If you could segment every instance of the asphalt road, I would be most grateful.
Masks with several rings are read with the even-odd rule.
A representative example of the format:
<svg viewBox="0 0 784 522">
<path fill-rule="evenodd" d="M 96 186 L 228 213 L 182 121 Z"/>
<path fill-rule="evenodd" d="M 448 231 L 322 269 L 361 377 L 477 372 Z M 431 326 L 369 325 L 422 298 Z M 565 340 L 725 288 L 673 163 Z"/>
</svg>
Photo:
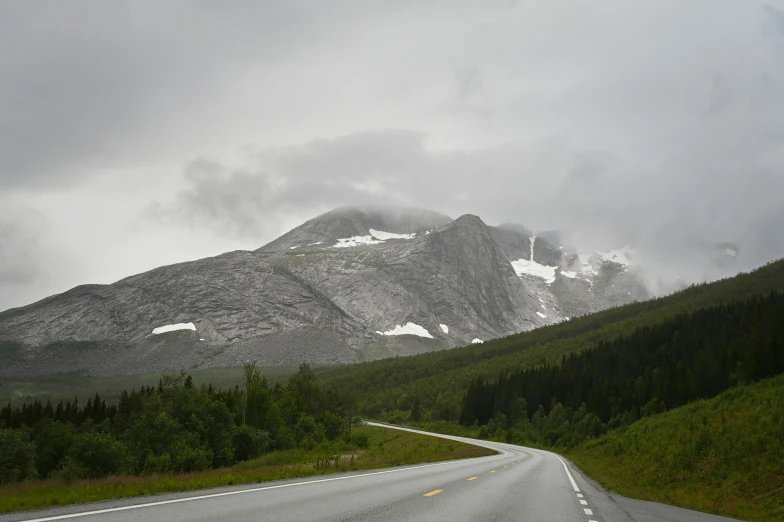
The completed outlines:
<svg viewBox="0 0 784 522">
<path fill-rule="evenodd" d="M 633 500 L 609 494 L 583 476 L 574 466 L 552 453 L 513 445 L 447 436 L 442 436 L 495 449 L 501 453 L 488 457 L 325 476 L 321 478 L 300 479 L 105 502 L 1 516 L 0 522 L 25 520 L 30 521 L 78 520 L 86 522 L 155 521 L 273 521 L 277 522 L 328 521 L 384 522 L 397 521 L 465 521 L 654 522 L 714 522 L 732 520 L 658 504 Z"/>
</svg>

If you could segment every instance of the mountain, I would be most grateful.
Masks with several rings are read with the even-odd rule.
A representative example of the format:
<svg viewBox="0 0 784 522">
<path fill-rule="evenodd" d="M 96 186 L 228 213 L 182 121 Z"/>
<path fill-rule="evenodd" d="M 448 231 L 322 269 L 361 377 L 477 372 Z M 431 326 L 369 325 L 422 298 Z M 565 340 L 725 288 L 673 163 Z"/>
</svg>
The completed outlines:
<svg viewBox="0 0 784 522">
<path fill-rule="evenodd" d="M 456 421 L 467 390 L 476 379 L 493 380 L 516 372 L 549 366 L 553 377 L 560 366 L 572 356 L 630 339 L 636 333 L 646 335 L 661 324 L 710 308 L 725 308 L 758 296 L 766 296 L 774 292 L 784 295 L 784 258 L 750 272 L 709 283 L 694 285 L 668 296 L 609 309 L 550 326 L 495 339 L 476 347 L 470 346 L 409 357 L 380 360 L 358 365 L 319 368 L 315 371 L 322 382 L 337 389 L 351 389 L 357 399 L 357 410 L 367 417 L 405 423 L 414 398 L 419 398 L 423 416 L 437 420 Z M 593 372 L 587 380 L 561 379 L 559 385 L 570 382 L 580 385 L 593 383 L 607 386 L 626 370 L 625 363 L 619 362 L 617 367 Z M 696 371 L 702 378 L 717 360 L 726 368 L 728 363 L 717 358 L 705 365 L 702 358 L 680 366 L 681 372 Z M 675 339 L 695 341 L 697 348 L 716 347 L 706 335 L 693 332 L 688 338 L 684 333 L 674 334 Z M 661 354 L 662 347 L 655 343 L 646 357 L 661 357 L 668 366 L 676 363 Z M 627 396 L 634 397 L 651 386 L 646 377 L 639 382 L 643 386 Z M 551 388 L 538 398 L 548 404 L 556 392 Z M 741 341 L 740 345 L 742 357 L 750 356 L 748 346 Z M 589 402 L 589 397 L 573 393 L 572 399 Z M 712 334 L 717 329 L 714 322 L 702 328 Z M 731 370 L 744 373 L 743 368 L 730 365 Z M 488 406 L 495 404 L 493 397 L 486 397 Z M 729 326 L 739 324 L 730 320 Z M 767 363 L 756 367 L 767 368 Z"/>
<path fill-rule="evenodd" d="M 340 208 L 316 217 L 257 250 L 232 252 L 211 258 L 161 267 L 108 285 L 84 285 L 27 306 L 0 313 L 0 374 L 42 374 L 67 371 L 101 375 L 163 371 L 210 366 L 235 366 L 251 359 L 265 365 L 294 365 L 304 361 L 320 364 L 360 361 L 439 350 L 488 340 L 649 297 L 631 249 L 581 255 L 562 243 L 556 232 L 536 234 L 520 225 L 487 226 L 478 216 L 465 215 L 455 219 L 427 210 L 391 207 Z"/>
<path fill-rule="evenodd" d="M 312 219 L 257 250 L 257 252 L 269 253 L 307 246 L 316 246 L 326 243 L 335 243 L 338 239 L 370 235 L 370 230 L 382 230 L 386 232 L 402 234 L 420 233 L 446 225 L 452 221 L 448 216 L 432 211 L 413 208 L 383 207 L 357 207 L 355 208 L 339 208 Z"/>
</svg>

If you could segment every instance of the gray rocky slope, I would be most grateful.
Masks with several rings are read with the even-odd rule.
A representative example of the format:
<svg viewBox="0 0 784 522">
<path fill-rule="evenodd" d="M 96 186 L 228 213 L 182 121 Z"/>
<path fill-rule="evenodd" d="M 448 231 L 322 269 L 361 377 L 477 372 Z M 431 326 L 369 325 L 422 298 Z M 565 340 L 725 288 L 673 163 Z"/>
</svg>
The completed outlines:
<svg viewBox="0 0 784 522">
<path fill-rule="evenodd" d="M 537 236 L 520 225 L 487 226 L 478 216 L 466 215 L 454 220 L 434 212 L 412 209 L 339 209 L 317 217 L 254 252 L 238 251 L 196 261 L 166 266 L 107 285 L 84 285 L 25 307 L 0 313 L 0 374 L 42 374 L 68 371 L 104 375 L 165 371 L 211 366 L 233 366 L 252 359 L 266 365 L 291 365 L 306 361 L 318 364 L 348 362 L 450 348 L 535 328 L 574 316 L 648 297 L 628 250 L 579 256 L 558 242 L 556 233 Z M 153 334 L 161 326 L 192 323 L 195 328 Z"/>
</svg>

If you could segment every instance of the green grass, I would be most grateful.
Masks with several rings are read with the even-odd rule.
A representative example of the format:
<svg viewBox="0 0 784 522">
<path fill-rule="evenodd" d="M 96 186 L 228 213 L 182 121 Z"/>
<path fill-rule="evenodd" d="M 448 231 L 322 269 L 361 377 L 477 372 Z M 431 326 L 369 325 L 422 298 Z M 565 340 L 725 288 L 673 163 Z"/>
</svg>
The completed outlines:
<svg viewBox="0 0 784 522">
<path fill-rule="evenodd" d="M 616 431 L 583 445 L 567 454 L 578 466 L 609 489 L 623 495 L 746 520 L 763 521 L 784 521 L 784 374 L 752 385 L 736 387 L 708 400 L 702 400 L 674 410 L 643 419 L 623 431 Z"/>
<path fill-rule="evenodd" d="M 484 456 L 495 454 L 492 450 L 454 441 L 386 428 L 364 426 L 356 428 L 353 432 L 368 435 L 368 444 L 366 449 L 339 445 L 310 451 L 294 450 L 273 452 L 251 461 L 242 462 L 232 467 L 179 475 L 120 476 L 94 480 L 84 480 L 68 483 L 55 479 L 17 483 L 0 486 L 0 513 L 45 508 L 63 505 L 162 493 L 167 493 L 223 486 L 311 476 L 347 471 L 376 469 L 393 466 Z"/>
<path fill-rule="evenodd" d="M 75 374 L 59 374 L 44 376 L 14 377 L 0 377 L 0 404 L 5 404 L 10 401 L 15 406 L 38 399 L 43 401 L 50 400 L 55 404 L 61 400 L 72 400 L 76 396 L 81 401 L 98 393 L 110 403 L 116 402 L 122 390 L 138 389 L 142 386 L 156 386 L 164 373 L 153 373 L 125 376 L 103 377 L 94 377 Z M 210 383 L 217 388 L 232 388 L 236 385 L 244 386 L 243 368 L 218 368 L 196 369 L 188 371 L 197 386 Z M 261 370 L 271 383 L 282 381 L 298 371 L 296 367 L 265 367 Z"/>
</svg>

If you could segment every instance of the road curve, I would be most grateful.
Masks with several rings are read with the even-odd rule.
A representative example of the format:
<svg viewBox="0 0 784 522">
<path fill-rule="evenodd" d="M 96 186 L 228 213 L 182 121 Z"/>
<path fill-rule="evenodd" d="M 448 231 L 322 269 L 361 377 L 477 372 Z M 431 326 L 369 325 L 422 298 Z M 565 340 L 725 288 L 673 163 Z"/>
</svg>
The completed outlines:
<svg viewBox="0 0 784 522">
<path fill-rule="evenodd" d="M 572 465 L 553 453 L 509 444 L 440 435 L 444 438 L 466 442 L 497 450 L 499 454 L 486 457 L 325 476 L 321 478 L 299 479 L 104 502 L 40 511 L 0 516 L 0 522 L 21 521 L 49 521 L 120 522 L 141 520 L 170 521 L 273 521 L 277 522 L 328 521 L 386 522 L 397 521 L 459 522 L 464 521 L 654 522 L 715 522 L 732 520 L 659 504 L 632 500 L 610 495 L 588 480 Z M 369 424 L 417 432 L 416 430 L 368 422 Z"/>
</svg>

